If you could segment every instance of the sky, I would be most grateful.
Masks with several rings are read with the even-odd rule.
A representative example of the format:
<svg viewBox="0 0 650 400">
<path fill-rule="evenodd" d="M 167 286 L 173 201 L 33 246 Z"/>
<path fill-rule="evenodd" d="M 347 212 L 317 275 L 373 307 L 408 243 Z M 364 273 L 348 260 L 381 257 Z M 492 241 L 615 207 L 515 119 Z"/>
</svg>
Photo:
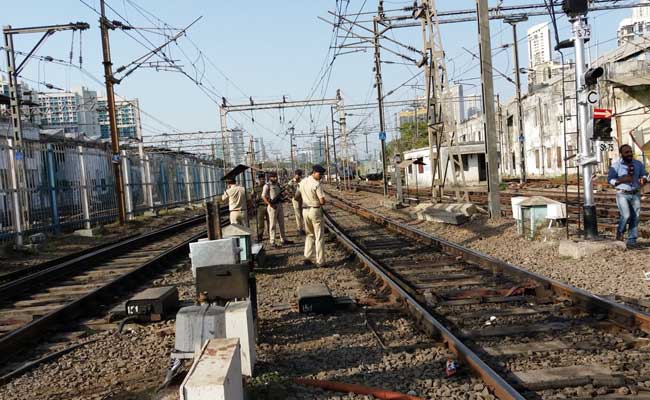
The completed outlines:
<svg viewBox="0 0 650 400">
<path fill-rule="evenodd" d="M 142 29 L 110 32 L 114 70 L 131 62 L 166 40 L 162 26 L 181 29 L 200 17 L 176 42 L 165 48 L 167 56 L 175 60 L 194 81 L 177 71 L 139 68 L 116 86 L 117 95 L 128 99 L 139 98 L 144 136 L 176 132 L 213 131 L 220 129 L 218 106 L 223 95 L 232 104 L 248 103 L 251 96 L 254 101 L 298 100 L 335 97 L 337 88 L 341 90 L 346 105 L 377 101 L 374 85 L 372 49 L 358 49 L 353 53 L 330 48 L 333 38 L 337 44 L 354 42 L 343 30 L 336 39 L 332 27 L 319 19 L 335 20 L 328 12 L 338 10 L 351 14 L 377 11 L 377 0 L 275 0 L 228 1 L 200 0 L 171 1 L 149 0 L 107 0 L 109 19 L 121 21 Z M 99 0 L 23 0 L 4 4 L 0 24 L 21 27 L 57 24 L 82 21 L 92 26 L 80 36 L 78 32 L 58 32 L 49 38 L 36 54 L 68 62 L 72 51 L 73 64 L 78 65 L 81 52 L 83 69 L 32 59 L 21 74 L 28 84 L 39 91 L 47 91 L 46 83 L 65 90 L 85 86 L 103 93 L 103 70 L 98 20 Z M 295 124 L 298 150 L 306 148 L 316 139 L 310 132 L 324 130 L 330 123 L 329 107 L 312 107 L 281 111 L 275 110 L 233 114 L 229 118 L 228 127 L 241 126 L 249 136 L 262 137 L 271 156 L 289 154 L 288 126 Z M 468 95 L 480 93 L 478 61 L 468 52 L 478 52 L 476 22 L 440 25 L 450 82 L 461 80 Z M 403 60 L 383 50 L 382 59 L 399 63 L 381 65 L 385 92 L 400 87 L 384 100 L 404 100 L 423 95 L 421 76 L 401 85 L 419 71 L 416 66 L 403 64 Z M 621 19 L 632 14 L 632 9 L 589 13 L 593 36 L 589 49 L 593 59 L 616 46 L 616 30 Z M 360 126 L 354 139 L 357 157 L 374 158 L 379 144 L 377 109 L 367 109 L 348 117 L 348 127 Z M 494 68 L 512 77 L 512 29 L 500 21 L 490 23 Z M 419 49 L 423 45 L 419 27 L 388 31 L 387 36 Z M 519 25 L 520 65 L 527 66 L 526 28 L 549 20 L 545 17 L 533 17 Z M 474 0 L 437 0 L 439 10 L 473 9 Z M 514 86 L 495 73 L 495 91 L 503 100 L 513 97 Z M 15 36 L 14 45 L 18 51 L 28 52 L 41 36 L 31 34 Z M 539 0 L 489 0 L 490 7 L 500 3 L 504 6 L 543 2 Z M 395 107 L 386 110 L 389 139 L 395 136 Z M 558 19 L 558 29 L 562 40 L 570 35 L 570 24 L 563 16 Z M 383 2 L 387 10 L 412 5 L 411 1 L 392 0 Z M 382 45 L 415 58 L 413 53 L 384 41 Z M 371 15 L 360 15 L 358 21 L 371 29 Z M 1 70 L 6 71 L 5 58 L 1 57 Z M 368 152 L 363 134 L 368 134 Z M 357 34 L 366 36 L 367 32 L 356 30 Z M 624 4 L 637 2 L 624 0 Z"/>
</svg>

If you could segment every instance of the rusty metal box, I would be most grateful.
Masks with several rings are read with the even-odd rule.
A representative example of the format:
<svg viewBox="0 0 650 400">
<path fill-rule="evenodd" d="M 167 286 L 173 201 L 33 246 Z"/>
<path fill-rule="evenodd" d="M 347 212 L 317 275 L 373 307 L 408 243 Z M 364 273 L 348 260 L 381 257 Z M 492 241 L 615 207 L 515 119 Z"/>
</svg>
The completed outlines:
<svg viewBox="0 0 650 400">
<path fill-rule="evenodd" d="M 240 263 L 242 264 L 219 265 L 200 267 L 196 269 L 196 283 L 197 297 L 202 293 L 206 293 L 208 300 L 226 300 L 247 298 L 249 295 L 249 281 L 250 267 L 248 263 Z"/>
</svg>

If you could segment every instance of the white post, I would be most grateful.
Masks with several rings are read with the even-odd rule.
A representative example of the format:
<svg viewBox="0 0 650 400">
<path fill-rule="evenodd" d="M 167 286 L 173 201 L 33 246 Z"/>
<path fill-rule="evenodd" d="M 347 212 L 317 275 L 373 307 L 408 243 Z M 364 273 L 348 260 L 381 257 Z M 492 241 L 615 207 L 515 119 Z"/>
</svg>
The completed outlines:
<svg viewBox="0 0 650 400">
<path fill-rule="evenodd" d="M 146 198 L 147 204 L 149 208 L 149 211 L 154 212 L 153 189 L 153 181 L 151 173 L 150 160 L 148 155 L 145 155 L 144 160 L 144 176 L 146 180 Z"/>
<path fill-rule="evenodd" d="M 91 229 L 90 210 L 87 177 L 84 158 L 83 147 L 78 145 L 79 164 L 80 170 L 80 189 L 82 208 L 83 215 L 84 221 L 84 228 L 88 230 Z"/>
<path fill-rule="evenodd" d="M 130 168 L 128 159 L 127 154 L 125 150 L 121 150 L 122 166 L 123 177 L 124 187 L 125 205 L 127 217 L 127 221 L 133 219 L 133 213 L 132 192 L 130 184 Z"/>
<path fill-rule="evenodd" d="M 188 205 L 191 204 L 192 199 L 191 196 L 190 176 L 189 173 L 189 161 L 188 159 L 184 159 L 184 163 L 186 190 L 187 201 Z"/>
<path fill-rule="evenodd" d="M 207 200 L 206 199 L 206 180 L 205 167 L 202 162 L 199 163 L 200 175 L 200 179 L 201 195 L 202 201 L 204 204 Z"/>
<path fill-rule="evenodd" d="M 22 246 L 23 244 L 22 210 L 18 190 L 18 180 L 16 166 L 15 153 L 13 145 L 14 143 L 12 139 L 7 139 L 11 186 L 12 194 L 12 203 L 14 211 L 14 218 L 15 240 L 16 246 Z"/>
</svg>

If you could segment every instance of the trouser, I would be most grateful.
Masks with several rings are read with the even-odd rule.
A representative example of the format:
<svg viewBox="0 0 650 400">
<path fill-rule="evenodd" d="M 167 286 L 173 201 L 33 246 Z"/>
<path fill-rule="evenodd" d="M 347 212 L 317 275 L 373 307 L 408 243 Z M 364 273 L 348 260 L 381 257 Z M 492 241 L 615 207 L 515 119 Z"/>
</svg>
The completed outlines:
<svg viewBox="0 0 650 400">
<path fill-rule="evenodd" d="M 302 213 L 303 215 L 306 234 L 304 254 L 305 259 L 313 259 L 315 252 L 316 264 L 322 264 L 325 262 L 324 247 L 324 229 L 322 209 L 320 208 L 305 208 Z"/>
<path fill-rule="evenodd" d="M 304 230 L 304 221 L 302 213 L 302 208 L 300 202 L 294 199 L 292 199 L 292 203 L 296 222 L 297 229 L 300 230 Z"/>
<path fill-rule="evenodd" d="M 284 225 L 284 221 L 283 206 L 280 204 L 278 204 L 275 209 L 270 206 L 267 206 L 267 210 L 269 218 L 269 233 L 270 243 L 274 245 L 275 239 L 275 230 L 276 222 L 279 227 L 279 231 L 280 241 L 284 242 L 286 239 Z"/>
<path fill-rule="evenodd" d="M 616 195 L 616 200 L 620 215 L 617 231 L 618 235 L 623 235 L 626 229 L 626 225 L 629 225 L 627 244 L 635 244 L 638 237 L 638 226 L 641 206 L 639 194 L 627 194 L 618 192 Z"/>
<path fill-rule="evenodd" d="M 257 207 L 257 228 L 258 240 L 261 240 L 263 238 L 268 226 L 268 222 L 267 205 L 261 205 Z M 265 221 L 267 222 L 265 227 Z"/>
<path fill-rule="evenodd" d="M 233 224 L 246 225 L 245 220 L 245 212 L 241 210 L 231 210 L 229 216 L 230 214 L 230 223 Z"/>
</svg>

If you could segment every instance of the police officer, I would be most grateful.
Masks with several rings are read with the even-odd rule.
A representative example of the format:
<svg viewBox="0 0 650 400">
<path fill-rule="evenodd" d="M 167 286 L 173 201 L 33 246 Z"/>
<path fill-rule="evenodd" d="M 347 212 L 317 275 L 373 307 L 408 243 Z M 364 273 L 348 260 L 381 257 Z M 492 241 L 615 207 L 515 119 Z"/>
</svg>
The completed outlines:
<svg viewBox="0 0 650 400">
<path fill-rule="evenodd" d="M 258 173 L 257 177 L 258 179 L 257 183 L 254 188 L 253 197 L 254 204 L 256 208 L 257 234 L 257 240 L 261 243 L 264 239 L 264 235 L 268 228 L 268 219 L 267 206 L 262 197 L 263 189 L 266 183 L 265 174 L 263 173 Z"/>
<path fill-rule="evenodd" d="M 324 246 L 324 233 L 323 212 L 322 207 L 325 203 L 325 196 L 320 182 L 321 177 L 325 170 L 321 165 L 317 164 L 313 166 L 311 175 L 299 183 L 299 195 L 302 201 L 304 223 L 306 232 L 304 255 L 304 263 L 307 265 L 311 264 L 315 254 L 316 263 L 319 267 L 324 265 L 325 261 Z"/>
<path fill-rule="evenodd" d="M 245 189 L 241 186 L 237 184 L 235 178 L 228 178 L 226 181 L 228 188 L 222 196 L 222 202 L 228 200 L 230 216 L 230 223 L 235 224 L 246 225 L 246 198 Z"/>
<path fill-rule="evenodd" d="M 300 196 L 296 196 L 296 193 L 299 189 L 299 184 L 302 178 L 303 172 L 300 168 L 294 171 L 294 177 L 289 181 L 288 185 L 288 189 L 291 200 L 293 207 L 297 230 L 300 235 L 305 235 L 304 226 L 304 222 L 302 214 L 302 203 L 300 199 Z"/>
<path fill-rule="evenodd" d="M 286 238 L 284 226 L 284 217 L 281 196 L 282 189 L 278 184 L 277 179 L 277 175 L 274 171 L 269 174 L 269 181 L 264 186 L 262 194 L 263 201 L 267 204 L 267 209 L 269 220 L 269 236 L 271 245 L 275 247 L 280 247 L 281 245 L 275 241 L 275 230 L 276 222 L 279 228 L 280 239 L 283 245 L 292 244 L 293 242 L 287 240 Z"/>
</svg>

